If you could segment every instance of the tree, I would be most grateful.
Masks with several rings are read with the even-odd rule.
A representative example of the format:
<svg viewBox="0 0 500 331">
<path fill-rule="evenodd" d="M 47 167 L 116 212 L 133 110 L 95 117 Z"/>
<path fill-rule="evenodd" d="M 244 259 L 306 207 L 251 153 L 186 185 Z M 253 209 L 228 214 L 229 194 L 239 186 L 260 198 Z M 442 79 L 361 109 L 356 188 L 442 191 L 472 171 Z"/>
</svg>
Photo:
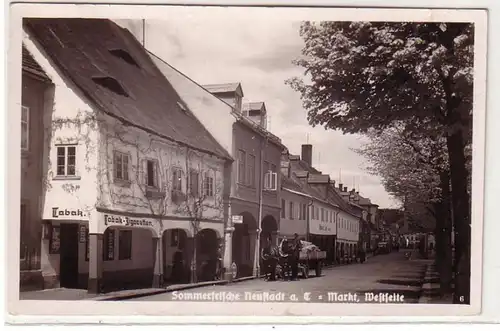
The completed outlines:
<svg viewBox="0 0 500 331">
<path fill-rule="evenodd" d="M 446 144 L 443 139 L 435 140 L 413 134 L 405 133 L 404 128 L 398 127 L 384 130 L 381 135 L 369 130 L 370 142 L 355 151 L 365 157 L 369 163 L 367 170 L 371 173 L 381 177 L 385 190 L 401 201 L 404 206 L 406 220 L 420 225 L 426 228 L 433 225 L 436 238 L 436 261 L 441 281 L 441 288 L 444 294 L 450 290 L 452 275 L 451 234 L 452 228 L 450 211 L 449 168 L 446 156 Z M 427 221 L 432 218 L 432 225 Z"/>
<path fill-rule="evenodd" d="M 452 206 L 456 229 L 456 254 L 460 262 L 455 302 L 468 303 L 470 295 L 470 198 L 466 179 L 470 177 L 466 167 L 465 147 L 471 142 L 473 63 L 473 25 L 465 23 L 406 23 L 384 22 L 304 22 L 299 31 L 305 43 L 302 53 L 304 57 L 295 61 L 298 66 L 303 67 L 311 82 L 306 83 L 304 79 L 294 78 L 287 81 L 292 88 L 300 92 L 304 107 L 308 110 L 308 120 L 311 125 L 322 125 L 327 129 L 338 129 L 346 133 L 364 133 L 370 129 L 383 130 L 404 121 L 406 130 L 413 132 L 425 132 L 445 139 L 450 166 L 450 179 L 452 187 Z"/>
</svg>

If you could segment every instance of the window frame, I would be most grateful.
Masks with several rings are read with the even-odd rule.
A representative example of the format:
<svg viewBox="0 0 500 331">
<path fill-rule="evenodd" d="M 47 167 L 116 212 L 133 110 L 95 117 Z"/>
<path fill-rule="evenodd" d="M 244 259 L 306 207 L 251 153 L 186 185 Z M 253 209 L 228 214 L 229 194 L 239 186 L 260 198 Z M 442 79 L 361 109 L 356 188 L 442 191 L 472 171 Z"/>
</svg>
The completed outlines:
<svg viewBox="0 0 500 331">
<path fill-rule="evenodd" d="M 130 175 L 130 160 L 131 158 L 129 154 L 118 150 L 114 150 L 113 153 L 113 176 L 115 181 L 126 182 L 131 182 Z M 117 157 L 120 157 L 121 166 L 122 178 L 119 178 L 117 175 L 118 170 Z M 126 164 L 125 166 L 124 157 L 127 159 Z M 125 178 L 125 172 L 127 178 Z"/>
<path fill-rule="evenodd" d="M 241 184 L 245 185 L 246 183 L 246 167 L 247 169 L 246 162 L 246 156 L 247 154 L 245 150 L 240 149 L 238 150 L 237 171 L 237 180 L 238 184 Z"/>
<path fill-rule="evenodd" d="M 24 151 L 29 151 L 30 149 L 30 107 L 22 105 L 21 108 L 21 150 Z M 26 146 L 23 146 L 23 131 L 22 129 L 23 125 L 26 125 Z M 26 111 L 26 120 L 23 119 L 24 111 Z"/>
<path fill-rule="evenodd" d="M 63 178 L 67 178 L 78 177 L 77 172 L 77 148 L 78 144 L 55 144 L 56 152 L 56 177 Z M 69 152 L 70 148 L 74 149 L 74 153 L 73 174 L 68 174 L 69 164 L 69 156 L 70 156 Z M 64 159 L 64 163 L 61 165 L 59 163 L 60 156 Z M 59 172 L 61 166 L 64 168 L 64 172 L 62 173 Z M 65 152 L 61 156 L 59 152 L 61 149 Z"/>
<path fill-rule="evenodd" d="M 282 198 L 281 201 L 281 218 L 286 218 L 286 200 Z"/>
<path fill-rule="evenodd" d="M 250 153 L 249 152 L 246 156 L 247 158 L 246 165 L 246 184 L 251 187 L 255 187 L 256 183 L 255 177 L 256 169 L 256 156 Z"/>
<path fill-rule="evenodd" d="M 116 258 L 116 253 L 115 255 L 116 247 L 116 233 L 115 229 L 111 228 L 107 228 L 104 232 L 103 237 L 103 261 L 114 261 Z M 112 238 L 111 243 L 112 241 L 112 250 L 109 250 L 109 246 L 110 238 Z"/>
<path fill-rule="evenodd" d="M 198 170 L 194 169 L 190 169 L 189 171 L 188 178 L 188 194 L 193 197 L 195 198 L 199 198 L 200 196 L 200 173 Z M 193 194 L 193 190 L 192 178 L 193 174 L 196 174 L 197 184 L 196 191 L 194 191 L 195 194 Z"/>
<path fill-rule="evenodd" d="M 295 202 L 291 201 L 289 203 L 289 218 L 290 220 L 294 220 L 295 219 L 294 216 L 294 203 Z"/>
<path fill-rule="evenodd" d="M 158 167 L 159 163 L 157 159 L 148 158 L 144 160 L 144 174 L 143 172 L 145 185 L 147 188 L 154 189 L 159 189 L 160 187 L 159 175 L 159 171 Z M 153 185 L 149 185 L 149 179 L 150 179 L 148 166 L 150 162 L 153 164 Z"/>
<path fill-rule="evenodd" d="M 177 192 L 183 192 L 183 178 L 184 173 L 182 169 L 179 167 L 175 166 L 171 168 L 172 190 L 172 191 Z M 177 181 L 180 184 L 176 184 Z M 179 174 L 178 175 L 178 176 L 175 175 Z"/>
<path fill-rule="evenodd" d="M 215 196 L 215 173 L 213 174 L 212 175 L 213 171 L 208 170 L 204 172 L 204 173 L 202 181 L 202 189 L 203 197 L 210 198 L 214 198 Z M 212 194 L 206 194 L 208 193 L 207 192 Z"/>
<path fill-rule="evenodd" d="M 132 230 L 122 230 L 121 228 L 118 232 L 118 260 L 132 260 L 133 240 L 133 235 Z M 123 243 L 122 244 L 122 239 L 129 239 L 130 241 L 129 243 L 126 252 L 122 251 L 123 247 L 127 245 Z"/>
</svg>

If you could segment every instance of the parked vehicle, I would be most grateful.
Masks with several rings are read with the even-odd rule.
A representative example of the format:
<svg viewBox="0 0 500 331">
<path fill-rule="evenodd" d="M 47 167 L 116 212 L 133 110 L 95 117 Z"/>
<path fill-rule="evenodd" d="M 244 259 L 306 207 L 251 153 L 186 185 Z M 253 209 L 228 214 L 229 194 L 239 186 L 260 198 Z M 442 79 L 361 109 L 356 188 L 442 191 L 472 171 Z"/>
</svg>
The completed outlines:
<svg viewBox="0 0 500 331">
<path fill-rule="evenodd" d="M 310 270 L 314 270 L 317 277 L 321 276 L 322 270 L 323 265 L 326 258 L 327 253 L 326 251 L 322 251 L 315 245 L 310 242 L 305 241 L 301 241 L 302 247 L 299 258 L 299 268 L 304 278 L 308 278 Z"/>
</svg>

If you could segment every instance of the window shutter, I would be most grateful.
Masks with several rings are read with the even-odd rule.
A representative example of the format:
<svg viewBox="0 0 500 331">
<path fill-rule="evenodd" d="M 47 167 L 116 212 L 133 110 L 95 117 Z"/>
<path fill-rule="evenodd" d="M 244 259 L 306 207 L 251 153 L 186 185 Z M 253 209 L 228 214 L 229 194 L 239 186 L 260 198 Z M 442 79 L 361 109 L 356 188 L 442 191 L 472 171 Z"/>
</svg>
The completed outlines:
<svg viewBox="0 0 500 331">
<path fill-rule="evenodd" d="M 156 161 L 154 163 L 153 173 L 154 175 L 154 185 L 158 188 L 160 188 L 161 181 L 160 180 L 159 176 L 158 176 L 160 172 L 159 169 L 159 163 L 160 162 Z"/>
<path fill-rule="evenodd" d="M 147 185 L 149 182 L 148 165 L 148 161 L 145 159 L 143 162 L 143 176 L 142 176 L 144 183 L 144 185 Z"/>
<path fill-rule="evenodd" d="M 147 160 L 144 159 L 140 160 L 139 165 L 138 181 L 140 185 L 144 185 L 147 184 L 147 172 L 146 170 L 147 166 L 146 161 Z"/>
</svg>

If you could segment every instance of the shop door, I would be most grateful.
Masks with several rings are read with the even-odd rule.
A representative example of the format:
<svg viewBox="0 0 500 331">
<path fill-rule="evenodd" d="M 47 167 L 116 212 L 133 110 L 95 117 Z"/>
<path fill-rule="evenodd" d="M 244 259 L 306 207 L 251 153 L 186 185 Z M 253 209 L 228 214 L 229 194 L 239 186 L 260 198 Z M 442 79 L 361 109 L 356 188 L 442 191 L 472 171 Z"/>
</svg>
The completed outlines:
<svg viewBox="0 0 500 331">
<path fill-rule="evenodd" d="M 78 224 L 61 224 L 60 229 L 60 286 L 67 288 L 77 288 L 78 286 Z"/>
</svg>

